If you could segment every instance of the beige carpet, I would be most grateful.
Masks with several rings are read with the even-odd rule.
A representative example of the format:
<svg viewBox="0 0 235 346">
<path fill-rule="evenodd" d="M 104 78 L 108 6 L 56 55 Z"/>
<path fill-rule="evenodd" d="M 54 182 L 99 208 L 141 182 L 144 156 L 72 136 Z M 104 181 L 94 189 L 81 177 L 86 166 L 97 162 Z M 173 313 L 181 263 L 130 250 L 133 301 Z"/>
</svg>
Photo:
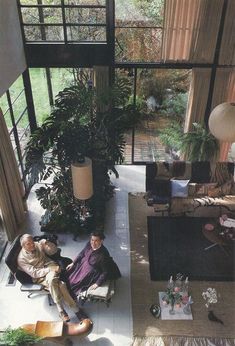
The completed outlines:
<svg viewBox="0 0 235 346">
<path fill-rule="evenodd" d="M 209 345 L 209 339 L 205 342 L 205 336 L 218 341 L 212 341 L 211 345 L 235 345 L 235 286 L 234 282 L 204 282 L 194 281 L 190 283 L 190 292 L 193 298 L 194 302 L 192 306 L 193 320 L 179 320 L 173 321 L 157 319 L 152 316 L 149 310 L 151 304 L 158 303 L 158 292 L 165 290 L 166 282 L 151 281 L 149 273 L 148 250 L 147 216 L 154 215 L 152 208 L 147 206 L 142 193 L 133 194 L 129 193 L 129 214 L 130 232 L 131 254 L 131 277 L 132 297 L 134 345 L 187 345 L 181 342 L 181 337 L 185 337 L 192 342 L 186 344 L 195 345 L 192 340 L 196 338 L 204 340 L 200 345 Z M 214 305 L 213 310 L 217 317 L 223 320 L 224 325 L 209 321 L 207 315 L 207 310 L 201 293 L 209 287 L 215 287 L 220 297 L 218 303 Z M 173 335 L 176 339 L 173 343 L 169 341 Z M 162 343 L 156 341 L 161 339 Z M 224 338 L 228 340 L 224 343 Z M 165 338 L 157 338 L 161 336 Z"/>
</svg>

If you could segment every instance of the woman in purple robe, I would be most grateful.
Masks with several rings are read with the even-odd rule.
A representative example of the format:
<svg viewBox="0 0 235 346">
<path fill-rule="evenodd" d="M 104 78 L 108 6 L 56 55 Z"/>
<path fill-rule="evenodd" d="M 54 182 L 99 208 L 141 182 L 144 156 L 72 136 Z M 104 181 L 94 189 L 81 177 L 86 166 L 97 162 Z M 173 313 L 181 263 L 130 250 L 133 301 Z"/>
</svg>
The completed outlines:
<svg viewBox="0 0 235 346">
<path fill-rule="evenodd" d="M 103 232 L 93 232 L 91 235 L 90 240 L 83 249 L 69 266 L 67 266 L 68 278 L 69 283 L 70 287 L 74 294 L 79 295 L 79 293 L 89 288 L 94 289 L 101 285 L 108 279 L 116 279 L 122 276 L 118 267 L 110 255 L 107 249 L 103 244 L 104 236 Z"/>
</svg>

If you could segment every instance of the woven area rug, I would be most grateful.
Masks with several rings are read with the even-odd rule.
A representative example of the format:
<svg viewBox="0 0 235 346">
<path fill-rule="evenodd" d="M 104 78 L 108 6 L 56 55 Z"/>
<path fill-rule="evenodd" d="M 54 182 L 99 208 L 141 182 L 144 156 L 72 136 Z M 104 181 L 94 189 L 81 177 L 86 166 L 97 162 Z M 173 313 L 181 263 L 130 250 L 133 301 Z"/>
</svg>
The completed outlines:
<svg viewBox="0 0 235 346">
<path fill-rule="evenodd" d="M 183 271 L 185 277 L 189 277 L 193 280 L 230 281 L 234 281 L 234 254 L 234 242 L 230 241 L 226 247 L 215 245 L 208 240 L 203 233 L 204 225 L 210 222 L 212 218 L 188 217 L 160 217 L 148 216 L 147 220 L 148 230 L 148 244 L 150 268 L 150 275 L 152 280 L 168 280 L 171 275 L 175 276 Z"/>
<path fill-rule="evenodd" d="M 154 303 L 159 303 L 158 298 L 158 292 L 166 290 L 166 281 L 151 281 L 149 272 L 148 245 L 147 216 L 154 216 L 153 208 L 147 206 L 143 193 L 129 194 L 129 219 L 130 235 L 131 257 L 131 276 L 133 320 L 134 346 L 177 345 L 235 345 L 235 286 L 234 282 L 226 282 L 194 281 L 190 283 L 190 293 L 193 297 L 194 303 L 192 307 L 193 320 L 163 320 L 154 318 L 149 311 L 150 306 Z M 202 297 L 202 292 L 206 290 L 209 286 L 215 288 L 220 296 L 218 303 L 214 305 L 213 310 L 218 317 L 223 320 L 224 325 L 209 321 L 207 316 L 208 312 L 205 306 L 205 302 Z"/>
</svg>

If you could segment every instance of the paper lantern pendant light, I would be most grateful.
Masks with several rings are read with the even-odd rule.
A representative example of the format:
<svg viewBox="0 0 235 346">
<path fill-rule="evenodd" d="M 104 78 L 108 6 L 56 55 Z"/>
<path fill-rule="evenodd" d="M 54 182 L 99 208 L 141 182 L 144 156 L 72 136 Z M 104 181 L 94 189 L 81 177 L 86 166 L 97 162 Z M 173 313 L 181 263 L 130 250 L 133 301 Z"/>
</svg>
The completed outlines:
<svg viewBox="0 0 235 346">
<path fill-rule="evenodd" d="M 93 189 L 92 168 L 92 162 L 90 158 L 85 157 L 85 158 L 84 162 L 80 163 L 80 162 L 73 163 L 71 166 L 72 175 L 73 191 L 75 198 L 79 199 L 80 200 L 86 200 L 92 197 L 93 193 Z"/>
<path fill-rule="evenodd" d="M 235 142 L 235 103 L 231 103 L 228 102 L 217 105 L 212 111 L 209 118 L 209 128 L 211 133 L 219 140 L 227 142 Z"/>
</svg>

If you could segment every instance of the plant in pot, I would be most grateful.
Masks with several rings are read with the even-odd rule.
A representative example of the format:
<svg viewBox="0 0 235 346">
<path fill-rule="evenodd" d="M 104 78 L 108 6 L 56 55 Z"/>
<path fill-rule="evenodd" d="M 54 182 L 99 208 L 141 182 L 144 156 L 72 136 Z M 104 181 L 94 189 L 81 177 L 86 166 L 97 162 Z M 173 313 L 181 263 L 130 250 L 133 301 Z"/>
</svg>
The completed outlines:
<svg viewBox="0 0 235 346">
<path fill-rule="evenodd" d="M 24 346 L 33 345 L 41 341 L 43 339 L 42 338 L 33 333 L 29 333 L 29 332 L 20 327 L 15 329 L 10 327 L 7 328 L 7 329 L 3 331 L 0 335 L 0 345 L 17 346 Z"/>
<path fill-rule="evenodd" d="M 219 151 L 219 143 L 217 139 L 202 125 L 198 123 L 193 123 L 193 131 L 189 132 L 183 134 L 182 139 L 182 144 L 180 150 L 182 154 L 184 154 L 186 160 L 193 161 L 216 161 Z"/>
<path fill-rule="evenodd" d="M 97 97 L 96 92 L 80 82 L 62 91 L 57 95 L 54 108 L 51 113 L 41 126 L 31 136 L 27 145 L 26 166 L 30 186 L 42 180 L 45 181 L 45 185 L 36 190 L 36 194 L 42 206 L 46 211 L 42 217 L 41 224 L 44 231 L 68 231 L 77 235 L 81 228 L 80 203 L 73 195 L 71 171 L 71 163 L 79 161 L 81 157 L 88 157 L 92 160 L 93 186 L 94 193 L 88 204 L 95 214 L 95 224 L 91 226 L 99 229 L 102 225 L 106 201 L 113 196 L 114 188 L 110 179 L 110 169 L 117 173 L 113 165 L 123 162 L 123 152 L 125 144 L 124 133 L 140 121 L 142 115 L 132 105 L 128 105 L 128 85 L 119 80 L 114 88 L 99 97 L 106 106 L 104 112 L 98 112 L 97 103 L 101 102 Z"/>
<path fill-rule="evenodd" d="M 204 127 L 198 123 L 193 123 L 193 130 L 184 134 L 181 123 L 174 120 L 170 125 L 170 126 L 160 131 L 159 137 L 162 143 L 171 148 L 171 152 L 180 152 L 180 156 L 183 156 L 185 160 L 192 161 L 214 161 L 217 159 L 219 151 L 219 143 L 217 139 Z"/>
</svg>

